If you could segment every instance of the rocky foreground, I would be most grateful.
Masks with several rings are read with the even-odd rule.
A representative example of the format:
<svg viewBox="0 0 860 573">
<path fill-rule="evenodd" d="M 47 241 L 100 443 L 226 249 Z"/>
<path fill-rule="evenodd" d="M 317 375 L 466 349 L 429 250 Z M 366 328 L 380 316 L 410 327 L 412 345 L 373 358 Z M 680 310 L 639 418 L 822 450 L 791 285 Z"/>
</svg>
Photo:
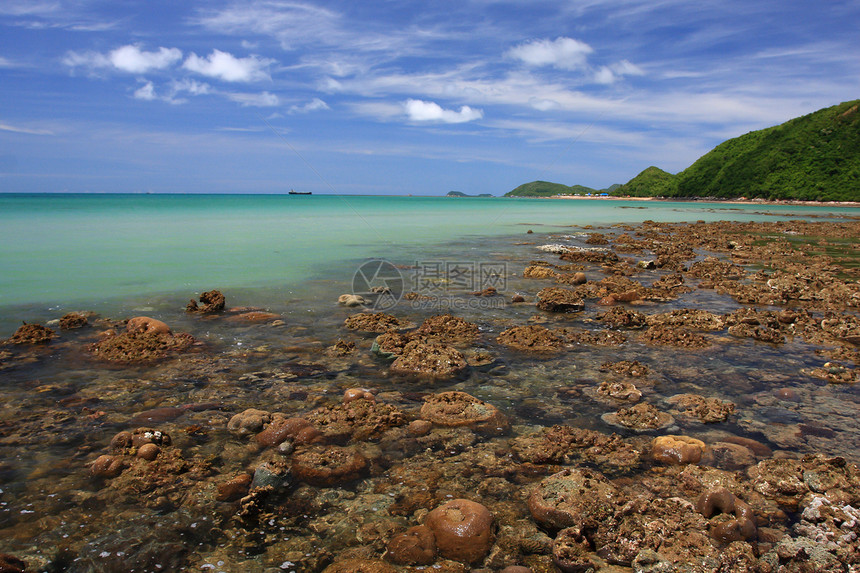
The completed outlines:
<svg viewBox="0 0 860 573">
<path fill-rule="evenodd" d="M 6 380 L 0 423 L 0 571 L 225 571 L 362 572 L 503 570 L 507 573 L 613 571 L 860 572 L 860 394 L 857 390 L 860 335 L 860 221 L 793 222 L 668 224 L 654 223 L 581 232 L 515 245 L 531 257 L 510 259 L 512 293 L 487 289 L 462 296 L 498 298 L 490 310 L 443 314 L 401 304 L 385 313 L 359 309 L 373 302 L 350 294 L 310 328 L 262 308 L 229 308 L 221 292 L 207 291 L 173 318 L 190 332 L 177 332 L 169 317 L 108 320 L 89 313 L 69 313 L 50 325 L 25 324 L 0 346 L 0 371 Z M 218 341 L 241 332 L 260 343 L 240 350 Z M 403 301 L 431 300 L 425 293 L 412 292 Z"/>
</svg>

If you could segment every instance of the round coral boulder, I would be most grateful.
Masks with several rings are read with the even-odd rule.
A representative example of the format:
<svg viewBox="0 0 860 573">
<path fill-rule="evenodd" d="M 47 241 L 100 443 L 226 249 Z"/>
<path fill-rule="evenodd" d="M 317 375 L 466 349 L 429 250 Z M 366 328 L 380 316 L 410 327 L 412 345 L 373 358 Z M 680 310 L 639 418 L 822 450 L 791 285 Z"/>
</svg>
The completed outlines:
<svg viewBox="0 0 860 573">
<path fill-rule="evenodd" d="M 699 462 L 705 449 L 705 444 L 700 440 L 686 436 L 676 435 L 666 435 L 655 438 L 652 442 L 651 446 L 653 459 L 661 463 L 678 465 L 695 464 Z"/>
<path fill-rule="evenodd" d="M 431 511 L 425 519 L 425 525 L 430 528 L 435 536 L 437 547 L 441 555 L 447 558 L 469 564 L 478 563 L 488 554 L 493 543 L 493 515 L 485 506 L 473 501 L 462 499 L 455 499 Z"/>
<path fill-rule="evenodd" d="M 249 408 L 240 413 L 234 415 L 229 421 L 227 427 L 230 432 L 238 434 L 240 436 L 245 436 L 258 433 L 271 421 L 272 417 L 269 412 L 253 408 Z"/>
<path fill-rule="evenodd" d="M 431 563 L 435 560 L 436 552 L 435 536 L 430 528 L 424 525 L 410 527 L 407 531 L 394 536 L 389 542 L 385 556 L 394 563 L 405 565 L 426 565 Z"/>
<path fill-rule="evenodd" d="M 126 330 L 129 332 L 141 332 L 159 334 L 169 334 L 171 331 L 170 327 L 165 323 L 159 320 L 147 317 L 140 316 L 129 319 L 126 324 Z"/>
<path fill-rule="evenodd" d="M 367 472 L 369 465 L 367 458 L 357 450 L 352 448 L 333 446 L 315 446 L 295 453 L 292 458 L 292 472 L 295 478 L 311 485 L 322 486 L 329 486 L 350 481 L 364 476 Z"/>
<path fill-rule="evenodd" d="M 420 412 L 421 418 L 439 426 L 454 427 L 466 426 L 473 430 L 484 434 L 499 435 L 506 433 L 510 426 L 509 421 L 496 407 L 466 393 L 457 391 L 449 391 L 432 395 L 426 398 Z"/>
</svg>

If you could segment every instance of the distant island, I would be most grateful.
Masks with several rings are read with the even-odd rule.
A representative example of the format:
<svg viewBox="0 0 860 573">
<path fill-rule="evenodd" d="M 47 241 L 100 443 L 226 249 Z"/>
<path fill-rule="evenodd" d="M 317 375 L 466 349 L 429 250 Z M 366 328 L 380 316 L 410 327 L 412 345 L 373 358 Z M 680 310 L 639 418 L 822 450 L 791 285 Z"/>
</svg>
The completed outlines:
<svg viewBox="0 0 860 573">
<path fill-rule="evenodd" d="M 543 181 L 535 181 L 533 182 L 524 184 L 505 194 L 504 197 L 542 197 L 565 196 L 581 195 L 582 196 L 593 196 L 608 195 L 621 186 L 620 184 L 613 185 L 607 189 L 597 190 L 581 185 L 568 186 L 561 184 Z"/>
<path fill-rule="evenodd" d="M 820 110 L 773 127 L 751 132 L 723 142 L 684 170 L 674 175 L 654 166 L 648 167 L 624 185 L 616 185 L 600 191 L 577 185 L 570 187 L 561 184 L 538 181 L 521 185 L 504 196 L 509 197 L 548 197 L 560 195 L 608 195 L 616 197 L 640 197 L 745 199 L 855 202 L 860 200 L 860 100 L 854 100 Z"/>
<path fill-rule="evenodd" d="M 449 191 L 446 195 L 446 197 L 476 197 L 483 198 L 494 197 L 492 194 L 486 193 L 475 195 L 469 195 L 462 192 L 456 191 Z"/>
</svg>

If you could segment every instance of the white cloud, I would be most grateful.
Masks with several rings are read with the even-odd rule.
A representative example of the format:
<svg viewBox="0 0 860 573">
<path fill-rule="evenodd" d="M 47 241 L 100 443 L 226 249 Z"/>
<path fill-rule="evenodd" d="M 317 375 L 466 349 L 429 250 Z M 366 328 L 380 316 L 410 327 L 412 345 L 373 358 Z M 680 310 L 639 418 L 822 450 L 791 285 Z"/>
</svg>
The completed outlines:
<svg viewBox="0 0 860 573">
<path fill-rule="evenodd" d="M 594 81 L 599 84 L 603 84 L 607 85 L 615 82 L 617 78 L 613 71 L 606 66 L 603 66 L 594 73 Z"/>
<path fill-rule="evenodd" d="M 290 111 L 292 113 L 307 113 L 315 111 L 326 110 L 330 109 L 329 105 L 319 98 L 314 98 L 313 100 L 305 104 L 300 106 L 296 105 L 291 106 Z"/>
<path fill-rule="evenodd" d="M 559 102 L 550 99 L 540 98 L 533 98 L 529 101 L 529 105 L 533 108 L 540 111 L 548 111 L 560 108 Z"/>
<path fill-rule="evenodd" d="M 468 106 L 462 106 L 459 111 L 449 110 L 443 108 L 434 102 L 428 102 L 421 100 L 409 99 L 404 105 L 406 113 L 410 120 L 421 122 L 462 123 L 476 120 L 483 118 L 483 112 L 478 109 L 474 109 Z"/>
<path fill-rule="evenodd" d="M 152 70 L 165 69 L 181 59 L 182 53 L 179 49 L 160 47 L 157 52 L 145 52 L 137 45 L 126 45 L 111 51 L 108 57 L 110 64 L 117 69 L 126 72 L 139 74 L 148 72 Z"/>
<path fill-rule="evenodd" d="M 244 107 L 252 106 L 255 107 L 273 107 L 279 105 L 280 102 L 278 96 L 266 91 L 258 94 L 240 93 L 231 93 L 225 94 L 227 98 L 239 104 Z"/>
<path fill-rule="evenodd" d="M 549 66 L 566 70 L 575 70 L 585 67 L 587 56 L 594 51 L 588 44 L 572 38 L 560 37 L 555 40 L 544 39 L 527 42 L 514 47 L 507 52 L 508 56 L 521 61 L 530 66 L 538 67 Z"/>
<path fill-rule="evenodd" d="M 212 89 L 209 84 L 191 79 L 183 79 L 181 80 L 174 80 L 171 85 L 171 88 L 174 94 L 184 92 L 186 92 L 192 95 L 204 95 L 212 93 Z"/>
<path fill-rule="evenodd" d="M 149 101 L 155 100 L 157 97 L 155 91 L 154 85 L 151 81 L 147 81 L 139 88 L 134 92 L 134 98 Z"/>
<path fill-rule="evenodd" d="M 182 53 L 179 49 L 159 47 L 158 51 L 148 52 L 143 50 L 137 45 L 125 45 L 111 51 L 106 55 L 95 51 L 79 52 L 71 51 L 67 52 L 63 59 L 64 64 L 72 68 L 81 67 L 92 69 L 108 69 L 137 74 L 145 73 L 155 70 L 166 69 L 181 59 Z"/>
<path fill-rule="evenodd" d="M 202 75 L 219 79 L 230 82 L 249 82 L 261 80 L 270 80 L 271 78 L 266 68 L 274 62 L 274 60 L 262 58 L 253 55 L 245 58 L 238 58 L 229 53 L 215 49 L 208 57 L 203 58 L 191 53 L 183 64 L 184 68 Z"/>
</svg>

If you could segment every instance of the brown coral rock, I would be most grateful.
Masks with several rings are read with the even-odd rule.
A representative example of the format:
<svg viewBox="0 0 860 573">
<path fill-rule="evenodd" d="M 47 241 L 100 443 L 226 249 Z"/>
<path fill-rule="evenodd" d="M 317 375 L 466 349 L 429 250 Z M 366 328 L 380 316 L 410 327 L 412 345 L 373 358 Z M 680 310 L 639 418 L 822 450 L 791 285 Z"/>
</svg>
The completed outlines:
<svg viewBox="0 0 860 573">
<path fill-rule="evenodd" d="M 186 312 L 198 312 L 204 314 L 208 314 L 220 312 L 225 309 L 226 299 L 224 295 L 218 290 L 202 292 L 199 298 L 201 305 L 192 299 L 186 307 Z"/>
<path fill-rule="evenodd" d="M 402 352 L 391 365 L 389 371 L 393 374 L 426 376 L 432 378 L 452 378 L 462 373 L 469 367 L 465 357 L 461 352 L 452 347 L 436 343 L 413 340 L 404 347 Z"/>
<path fill-rule="evenodd" d="M 455 499 L 433 510 L 427 515 L 425 523 L 433 532 L 439 552 L 447 558 L 470 564 L 478 563 L 488 554 L 493 542 L 493 515 L 484 505 L 465 499 Z"/>
<path fill-rule="evenodd" d="M 220 501 L 224 502 L 237 500 L 247 495 L 252 481 L 252 476 L 247 473 L 242 473 L 229 480 L 221 483 L 217 485 L 216 501 Z"/>
<path fill-rule="evenodd" d="M 477 432 L 492 435 L 497 435 L 506 433 L 510 426 L 509 421 L 496 407 L 466 393 L 457 391 L 450 391 L 432 395 L 426 398 L 420 412 L 422 418 L 440 426 L 451 427 L 465 426 Z"/>
<path fill-rule="evenodd" d="M 497 338 L 498 342 L 505 345 L 519 350 L 537 352 L 551 352 L 556 351 L 562 348 L 564 344 L 564 339 L 559 335 L 540 325 L 526 325 L 524 326 L 514 326 L 502 332 Z"/>
<path fill-rule="evenodd" d="M 17 329 L 11 338 L 7 339 L 6 343 L 19 345 L 26 344 L 45 344 L 51 341 L 57 335 L 52 329 L 36 324 L 31 324 L 25 323 Z"/>
<path fill-rule="evenodd" d="M 108 332 L 102 339 L 88 347 L 97 358 L 114 362 L 144 362 L 164 358 L 172 354 L 187 350 L 195 341 L 191 335 L 186 333 L 172 334 L 168 326 L 162 322 L 146 317 L 137 317 L 128 321 L 126 330 L 120 333 Z"/>
<path fill-rule="evenodd" d="M 594 570 L 595 564 L 589 559 L 590 547 L 588 542 L 582 535 L 579 527 L 572 527 L 561 530 L 557 535 L 552 546 L 552 561 L 564 573 L 584 573 Z"/>
<path fill-rule="evenodd" d="M 351 316 L 346 319 L 344 323 L 345 327 L 351 330 L 357 330 L 367 332 L 371 332 L 384 333 L 391 329 L 398 329 L 404 327 L 403 323 L 394 316 L 384 313 L 366 313 L 362 312 Z"/>
<path fill-rule="evenodd" d="M 323 570 L 323 573 L 397 573 L 397 570 L 391 565 L 383 561 L 376 559 L 368 559 L 354 558 L 352 559 L 346 559 L 334 562 Z"/>
<path fill-rule="evenodd" d="M 69 330 L 81 328 L 89 323 L 85 315 L 77 313 L 68 313 L 60 318 L 59 325 L 62 330 Z"/>
<path fill-rule="evenodd" d="M 322 486 L 330 486 L 354 480 L 364 476 L 369 468 L 369 463 L 366 457 L 356 449 L 336 446 L 314 446 L 297 452 L 292 457 L 292 472 L 297 479 L 311 485 Z"/>
<path fill-rule="evenodd" d="M 447 344 L 467 344 L 473 342 L 479 334 L 479 329 L 478 325 L 467 321 L 461 318 L 448 314 L 443 314 L 427 318 L 421 325 L 416 332 L 421 338 Z"/>
<path fill-rule="evenodd" d="M 611 399 L 620 402 L 636 403 L 642 398 L 642 392 L 636 388 L 634 384 L 624 381 L 604 381 L 598 387 L 596 391 L 598 396 Z"/>
<path fill-rule="evenodd" d="M 683 465 L 690 464 L 695 464 L 699 462 L 705 449 L 705 444 L 700 440 L 686 436 L 674 435 L 658 436 L 652 441 L 651 448 L 652 458 L 656 461 L 667 464 Z"/>
<path fill-rule="evenodd" d="M 584 303 L 582 297 L 575 291 L 559 287 L 543 288 L 537 295 L 537 308 L 548 312 L 565 313 L 572 313 L 582 311 L 584 307 Z"/>
<path fill-rule="evenodd" d="M 169 334 L 171 331 L 170 327 L 162 321 L 148 317 L 140 316 L 129 319 L 126 324 L 126 331 L 131 332 L 141 332 L 151 334 Z"/>
<path fill-rule="evenodd" d="M 528 498 L 528 506 L 532 516 L 542 526 L 552 529 L 562 529 L 575 526 L 584 532 L 596 530 L 599 525 L 611 517 L 614 511 L 614 506 L 621 494 L 616 488 L 599 473 L 586 469 L 566 469 L 542 480 Z"/>
<path fill-rule="evenodd" d="M 717 539 L 725 543 L 755 538 L 756 532 L 755 514 L 750 506 L 735 496 L 727 488 L 719 487 L 714 489 L 703 492 L 698 499 L 696 505 L 696 510 L 708 519 L 719 513 L 734 515 L 734 519 L 713 520 L 710 529 L 712 535 Z"/>
<path fill-rule="evenodd" d="M 694 417 L 705 423 L 714 423 L 726 421 L 735 411 L 735 404 L 731 402 L 723 401 L 716 398 L 708 398 L 695 394 L 679 394 L 671 397 L 666 401 L 672 404 L 678 406 L 683 412 L 686 415 Z"/>
<path fill-rule="evenodd" d="M 388 543 L 385 557 L 395 563 L 403 565 L 427 565 L 433 562 L 436 556 L 436 548 L 435 537 L 432 530 L 424 524 L 410 528 L 404 532 L 394 536 Z"/>
<path fill-rule="evenodd" d="M 627 408 L 623 408 L 614 413 L 603 414 L 602 419 L 607 423 L 639 431 L 648 430 L 654 430 L 667 427 L 675 422 L 672 416 L 656 409 L 653 405 L 642 403 Z"/>
</svg>

